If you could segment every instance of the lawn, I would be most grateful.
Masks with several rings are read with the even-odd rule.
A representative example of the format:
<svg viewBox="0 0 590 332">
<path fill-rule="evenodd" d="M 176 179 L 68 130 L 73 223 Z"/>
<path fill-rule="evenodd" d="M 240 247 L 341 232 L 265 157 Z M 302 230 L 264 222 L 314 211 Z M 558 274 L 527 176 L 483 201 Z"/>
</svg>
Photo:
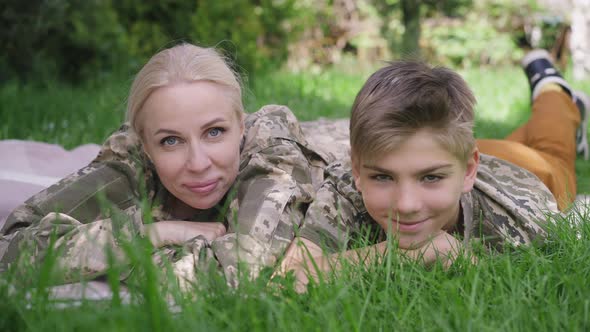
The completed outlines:
<svg viewBox="0 0 590 332">
<path fill-rule="evenodd" d="M 64 309 L 51 302 L 43 290 L 52 264 L 49 258 L 41 268 L 25 275 L 6 273 L 0 280 L 0 330 L 32 330 L 37 331 L 70 330 L 122 331 L 135 330 L 174 331 L 178 330 L 279 331 L 372 331 L 391 330 L 414 331 L 526 331 L 584 330 L 590 329 L 590 226 L 587 214 L 573 212 L 565 219 L 557 219 L 548 243 L 532 248 L 519 248 L 491 255 L 480 254 L 477 265 L 458 263 L 446 272 L 439 265 L 429 269 L 407 262 L 394 253 L 387 256 L 384 264 L 365 267 L 347 267 L 338 278 L 312 286 L 307 294 L 295 294 L 288 279 L 278 279 L 273 287 L 268 285 L 270 270 L 254 281 L 243 280 L 238 290 L 229 289 L 217 275 L 204 274 L 202 285 L 191 294 L 180 294 L 174 288 L 160 287 L 159 272 L 140 255 L 135 255 L 136 270 L 145 277 L 142 282 L 130 285 L 131 305 L 116 297 L 106 302 L 82 302 Z M 55 84 L 41 86 L 9 84 L 0 87 L 0 139 L 31 139 L 61 144 L 69 148 L 86 143 L 100 143 L 124 118 L 125 96 L 131 79 L 113 77 L 106 81 L 87 83 L 77 87 Z M 265 104 L 279 103 L 288 105 L 301 120 L 312 120 L 321 117 L 338 118 L 347 117 L 351 103 L 367 75 L 329 71 L 319 74 L 295 74 L 280 72 L 259 75 L 246 84 L 246 104 L 249 112 Z M 527 119 L 530 94 L 525 78 L 518 68 L 468 70 L 461 72 L 473 88 L 478 99 L 476 129 L 476 137 L 501 138 Z M 590 193 L 590 163 L 578 160 L 577 169 L 580 192 Z M 116 288 L 116 268 L 107 279 Z M 590 81 L 576 84 L 590 93 Z"/>
<path fill-rule="evenodd" d="M 8 84 L 0 87 L 0 139 L 21 139 L 36 140 L 60 144 L 70 148 L 86 143 L 101 143 L 124 119 L 126 95 L 132 78 L 111 77 L 100 81 L 86 83 L 76 87 L 55 83 L 44 84 L 43 86 Z M 312 120 L 320 117 L 335 118 L 347 118 L 354 97 L 368 76 L 368 72 L 364 74 L 353 74 L 340 71 L 330 70 L 319 73 L 301 73 L 275 72 L 259 75 L 244 84 L 245 105 L 249 113 L 266 104 L 287 104 L 301 121 Z M 530 95 L 527 82 L 519 67 L 493 68 L 465 70 L 462 74 L 474 90 L 478 103 L 476 111 L 476 136 L 480 138 L 503 138 L 528 118 Z M 577 166 L 579 193 L 590 193 L 590 164 L 578 159 Z M 575 88 L 582 89 L 590 93 L 590 81 L 574 84 Z"/>
</svg>

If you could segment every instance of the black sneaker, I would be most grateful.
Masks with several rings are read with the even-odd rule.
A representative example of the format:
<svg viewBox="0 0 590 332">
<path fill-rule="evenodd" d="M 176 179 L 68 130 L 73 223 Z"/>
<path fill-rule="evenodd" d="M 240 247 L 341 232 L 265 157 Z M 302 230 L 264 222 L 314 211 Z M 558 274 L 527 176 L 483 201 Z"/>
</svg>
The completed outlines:
<svg viewBox="0 0 590 332">
<path fill-rule="evenodd" d="M 573 93 L 574 101 L 580 112 L 581 116 L 581 122 L 576 132 L 576 152 L 580 155 L 582 155 L 585 160 L 588 160 L 590 152 L 587 136 L 588 122 L 588 113 L 590 110 L 590 98 L 584 92 L 580 91 L 574 91 Z"/>
<path fill-rule="evenodd" d="M 535 99 L 539 93 L 542 86 L 548 83 L 554 83 L 560 85 L 566 93 L 573 97 L 571 88 L 553 64 L 549 53 L 543 49 L 535 49 L 526 54 L 522 60 L 521 64 L 527 76 L 531 90 L 531 99 Z"/>
</svg>

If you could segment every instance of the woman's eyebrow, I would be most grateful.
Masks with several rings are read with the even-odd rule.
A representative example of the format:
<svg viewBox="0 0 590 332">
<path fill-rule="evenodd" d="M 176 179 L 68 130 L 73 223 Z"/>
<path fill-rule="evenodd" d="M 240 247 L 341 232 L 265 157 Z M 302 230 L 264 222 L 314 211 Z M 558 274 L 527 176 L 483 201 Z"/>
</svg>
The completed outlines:
<svg viewBox="0 0 590 332">
<path fill-rule="evenodd" d="M 218 122 L 228 121 L 226 119 L 222 117 L 217 117 L 219 118 L 215 118 L 210 121 L 206 123 L 201 126 L 202 129 L 205 129 L 209 127 Z"/>
<path fill-rule="evenodd" d="M 177 135 L 181 134 L 177 131 L 171 129 L 161 128 L 162 129 L 158 129 L 154 134 L 154 136 L 160 134 L 170 134 Z"/>
</svg>

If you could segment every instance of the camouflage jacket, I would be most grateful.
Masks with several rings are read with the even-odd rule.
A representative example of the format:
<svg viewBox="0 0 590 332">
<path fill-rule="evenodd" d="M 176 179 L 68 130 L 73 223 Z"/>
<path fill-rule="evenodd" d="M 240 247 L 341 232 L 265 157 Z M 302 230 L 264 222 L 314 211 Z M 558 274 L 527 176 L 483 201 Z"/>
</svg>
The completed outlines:
<svg viewBox="0 0 590 332">
<path fill-rule="evenodd" d="M 500 250 L 507 243 L 515 245 L 531 243 L 536 240 L 543 240 L 546 236 L 546 226 L 548 214 L 558 213 L 555 199 L 546 186 L 533 174 L 506 161 L 487 155 L 481 154 L 477 177 L 473 190 L 462 195 L 460 201 L 463 219 L 460 223 L 465 244 L 472 240 L 480 240 L 489 248 Z M 371 241 L 378 242 L 385 240 L 386 234 L 370 216 L 364 206 L 361 194 L 355 188 L 349 162 L 336 162 L 327 167 L 325 173 L 325 181 L 317 192 L 315 201 L 309 206 L 303 225 L 298 235 L 326 248 L 330 252 L 350 249 L 351 240 L 357 239 L 361 235 L 370 236 Z"/>
<path fill-rule="evenodd" d="M 57 263 L 66 273 L 66 281 L 81 277 L 90 278 L 104 274 L 107 267 L 106 246 L 121 262 L 126 260 L 120 241 L 139 235 L 145 236 L 144 217 L 148 209 L 154 222 L 165 220 L 179 220 L 163 204 L 172 196 L 161 184 L 153 167 L 143 153 L 138 140 L 129 130 L 126 124 L 108 138 L 96 159 L 87 166 L 32 197 L 12 212 L 1 231 L 0 250 L 2 269 L 15 260 L 23 248 L 30 250 L 34 261 L 42 260 L 48 248 L 52 231 L 57 233 L 55 247 L 64 250 Z M 323 179 L 323 169 L 334 156 L 329 153 L 317 152 L 308 144 L 294 115 L 284 106 L 271 105 L 246 116 L 246 131 L 241 148 L 239 173 L 233 187 L 219 205 L 209 210 L 200 211 L 188 220 L 197 221 L 223 221 L 227 227 L 227 233 L 210 243 L 198 237 L 186 243 L 181 256 L 174 249 L 165 247 L 153 254 L 155 261 L 161 260 L 162 254 L 170 258 L 176 275 L 187 281 L 193 281 L 200 259 L 214 257 L 231 284 L 235 284 L 238 261 L 246 263 L 251 276 L 255 276 L 261 267 L 273 265 L 294 236 L 294 229 L 300 225 L 307 207 Z M 104 210 L 105 200 L 111 208 Z"/>
</svg>

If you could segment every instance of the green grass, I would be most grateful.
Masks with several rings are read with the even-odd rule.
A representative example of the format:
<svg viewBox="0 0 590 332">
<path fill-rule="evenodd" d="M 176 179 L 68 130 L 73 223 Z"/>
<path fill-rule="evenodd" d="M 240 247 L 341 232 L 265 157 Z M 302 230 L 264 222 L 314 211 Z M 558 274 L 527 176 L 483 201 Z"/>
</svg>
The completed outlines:
<svg viewBox="0 0 590 332">
<path fill-rule="evenodd" d="M 8 280 L 19 287 L 17 292 L 9 292 L 5 286 L 0 287 L 0 329 L 44 331 L 63 330 L 121 331 L 138 330 L 168 331 L 176 330 L 271 331 L 379 331 L 385 330 L 424 331 L 568 331 L 586 330 L 590 325 L 590 284 L 587 280 L 590 270 L 590 228 L 587 223 L 573 227 L 561 222 L 552 232 L 549 241 L 541 247 L 516 249 L 492 255 L 480 254 L 477 266 L 460 261 L 447 271 L 436 265 L 429 270 L 401 259 L 395 254 L 386 257 L 384 264 L 365 267 L 346 266 L 340 276 L 311 286 L 307 294 L 295 294 L 288 278 L 276 280 L 276 284 L 267 286 L 269 272 L 254 281 L 243 280 L 238 290 L 226 288 L 220 276 L 204 274 L 199 288 L 182 296 L 174 288 L 164 289 L 158 272 L 145 259 L 135 258 L 136 273 L 152 274 L 152 281 L 130 285 L 132 297 L 131 304 L 125 304 L 116 299 L 104 302 L 84 302 L 79 306 L 59 308 L 43 292 L 32 292 L 30 287 L 40 284 L 39 280 Z M 25 299 L 25 290 L 33 295 Z"/>
<path fill-rule="evenodd" d="M 58 308 L 43 291 L 33 291 L 49 282 L 45 276 L 50 274 L 52 259 L 46 260 L 44 274 L 34 270 L 25 275 L 6 273 L 0 280 L 0 330 L 28 330 L 39 331 L 68 330 L 117 331 L 140 330 L 169 331 L 174 330 L 283 331 L 365 331 L 380 330 L 425 331 L 525 331 L 584 330 L 590 329 L 590 225 L 588 215 L 581 214 L 581 225 L 575 226 L 559 221 L 548 242 L 541 247 L 528 249 L 524 248 L 492 255 L 480 255 L 478 265 L 458 264 L 447 272 L 436 266 L 429 271 L 419 265 L 401 261 L 397 255 L 390 255 L 385 264 L 365 268 L 347 267 L 339 278 L 311 287 L 307 294 L 295 294 L 288 280 L 278 280 L 284 287 L 268 286 L 269 270 L 255 281 L 243 280 L 238 290 L 227 288 L 221 277 L 205 274 L 199 288 L 189 294 L 180 294 L 173 288 L 162 287 L 160 271 L 140 256 L 135 257 L 136 272 L 150 277 L 129 285 L 132 296 L 132 304 L 122 304 L 118 298 L 104 303 L 85 302 L 78 306 Z M 8 84 L 0 87 L 0 139 L 31 139 L 61 144 L 69 148 L 86 143 L 99 143 L 122 122 L 126 95 L 130 78 L 109 80 L 76 87 L 58 84 L 43 87 Z M 250 112 L 267 103 L 287 104 L 301 120 L 347 117 L 354 96 L 368 75 L 328 72 L 302 75 L 279 72 L 257 76 L 246 88 L 246 106 Z M 476 137 L 501 138 L 525 121 L 528 115 L 529 94 L 525 79 L 518 68 L 471 70 L 462 72 L 473 88 L 478 99 L 476 129 Z M 590 168 L 586 162 L 578 161 L 577 168 L 581 192 L 590 192 Z M 577 84 L 590 93 L 590 82 Z M 169 298 L 177 305 L 170 306 Z"/>
</svg>

